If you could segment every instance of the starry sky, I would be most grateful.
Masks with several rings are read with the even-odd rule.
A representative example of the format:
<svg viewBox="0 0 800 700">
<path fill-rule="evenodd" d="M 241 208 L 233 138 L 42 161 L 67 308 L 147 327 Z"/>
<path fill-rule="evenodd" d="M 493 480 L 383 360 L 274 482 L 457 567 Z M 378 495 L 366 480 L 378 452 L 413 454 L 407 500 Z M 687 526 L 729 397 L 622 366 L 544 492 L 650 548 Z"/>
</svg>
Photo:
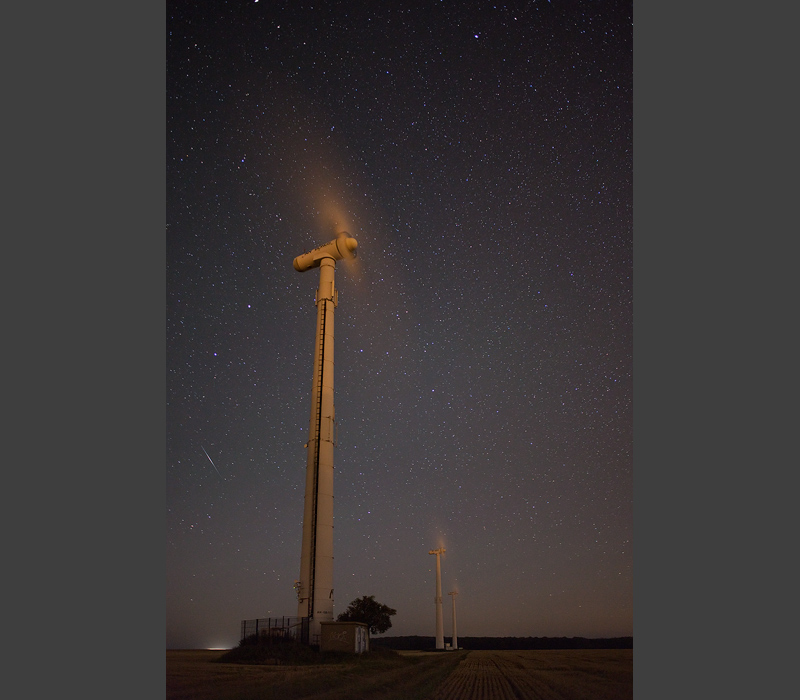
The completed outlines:
<svg viewBox="0 0 800 700">
<path fill-rule="evenodd" d="M 335 397 L 338 437 L 334 458 L 334 613 L 366 594 L 397 610 L 389 635 L 435 635 L 435 559 L 427 551 L 442 546 L 445 635 L 452 629 L 448 591 L 457 590 L 458 636 L 622 636 L 633 635 L 633 413 L 632 2 L 535 1 L 502 4 L 438 0 L 417 3 L 235 1 L 166 3 L 166 275 L 167 279 L 166 638 L 167 648 L 228 647 L 238 643 L 241 619 L 297 614 L 294 583 L 299 573 L 318 270 L 296 273 L 293 258 L 346 230 L 358 240 L 358 258 L 336 264 L 339 304 L 335 313 Z"/>
</svg>

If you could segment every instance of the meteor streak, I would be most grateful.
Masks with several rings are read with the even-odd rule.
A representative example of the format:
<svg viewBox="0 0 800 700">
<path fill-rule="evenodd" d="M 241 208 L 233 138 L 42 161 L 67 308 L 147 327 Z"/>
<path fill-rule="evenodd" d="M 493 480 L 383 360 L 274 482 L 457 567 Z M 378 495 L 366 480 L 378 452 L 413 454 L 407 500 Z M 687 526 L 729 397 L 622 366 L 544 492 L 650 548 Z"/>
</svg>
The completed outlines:
<svg viewBox="0 0 800 700">
<path fill-rule="evenodd" d="M 208 454 L 204 447 L 201 444 L 201 448 L 206 455 L 209 460 L 217 473 L 224 482 L 224 479 L 211 458 Z"/>
</svg>

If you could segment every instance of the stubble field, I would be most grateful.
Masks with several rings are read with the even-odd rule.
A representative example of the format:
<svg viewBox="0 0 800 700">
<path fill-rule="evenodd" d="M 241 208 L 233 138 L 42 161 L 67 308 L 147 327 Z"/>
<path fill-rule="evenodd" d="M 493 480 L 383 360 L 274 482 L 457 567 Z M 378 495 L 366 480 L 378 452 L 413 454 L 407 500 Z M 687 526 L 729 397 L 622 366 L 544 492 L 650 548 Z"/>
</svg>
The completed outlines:
<svg viewBox="0 0 800 700">
<path fill-rule="evenodd" d="M 247 700 L 280 698 L 284 700 L 626 700 L 633 698 L 633 650 L 592 650 L 413 652 L 400 652 L 397 656 L 373 658 L 368 655 L 343 664 L 304 666 L 253 666 L 215 662 L 225 652 L 199 650 L 166 652 L 166 700 Z"/>
<path fill-rule="evenodd" d="M 472 651 L 435 691 L 430 700 L 584 700 L 620 700 L 633 698 L 632 650 Z"/>
</svg>

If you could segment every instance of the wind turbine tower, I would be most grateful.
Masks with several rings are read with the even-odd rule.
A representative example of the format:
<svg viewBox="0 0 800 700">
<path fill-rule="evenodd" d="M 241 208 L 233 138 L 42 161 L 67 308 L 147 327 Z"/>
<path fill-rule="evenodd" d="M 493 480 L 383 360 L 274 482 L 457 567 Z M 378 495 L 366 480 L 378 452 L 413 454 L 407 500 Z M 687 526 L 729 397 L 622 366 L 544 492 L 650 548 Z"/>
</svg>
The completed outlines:
<svg viewBox="0 0 800 700">
<path fill-rule="evenodd" d="M 447 594 L 452 596 L 452 636 L 451 647 L 454 651 L 458 649 L 457 631 L 456 624 L 456 597 L 459 593 L 456 591 L 452 591 Z"/>
<path fill-rule="evenodd" d="M 436 649 L 444 650 L 444 637 L 443 624 L 442 601 L 441 574 L 440 555 L 446 552 L 444 546 L 438 549 L 429 551 L 429 555 L 436 555 L 436 595 L 435 599 L 436 613 Z"/>
<path fill-rule="evenodd" d="M 321 623 L 333 620 L 333 459 L 335 418 L 333 395 L 334 365 L 334 310 L 338 303 L 338 293 L 333 284 L 336 260 L 355 258 L 357 242 L 344 231 L 334 240 L 294 259 L 293 266 L 299 273 L 319 266 L 320 272 L 319 287 L 316 294 L 317 318 L 312 383 L 309 439 L 307 445 L 307 462 L 300 577 L 296 585 L 298 598 L 298 617 L 309 617 L 309 641 L 314 644 L 320 639 Z"/>
</svg>

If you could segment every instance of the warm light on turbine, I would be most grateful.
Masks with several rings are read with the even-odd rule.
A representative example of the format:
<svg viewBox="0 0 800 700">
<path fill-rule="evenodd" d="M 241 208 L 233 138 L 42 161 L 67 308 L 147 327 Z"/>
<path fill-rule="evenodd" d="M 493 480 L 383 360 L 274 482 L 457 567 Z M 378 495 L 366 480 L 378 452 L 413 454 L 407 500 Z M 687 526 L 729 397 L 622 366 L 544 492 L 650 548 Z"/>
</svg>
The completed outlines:
<svg viewBox="0 0 800 700">
<path fill-rule="evenodd" d="M 355 258 L 357 242 L 343 230 L 334 240 L 296 258 L 293 263 L 295 269 L 300 272 L 316 267 L 320 270 L 319 286 L 316 294 L 317 318 L 309 420 L 309 439 L 307 443 L 306 474 L 300 576 L 295 585 L 298 601 L 298 617 L 309 619 L 309 639 L 313 645 L 320 641 L 322 623 L 333 621 L 333 455 L 335 440 L 334 375 L 333 349 L 334 341 L 334 314 L 339 298 L 334 283 L 336 260 Z"/>
<path fill-rule="evenodd" d="M 357 241 L 346 232 L 342 232 L 332 241 L 316 248 L 295 258 L 293 262 L 293 266 L 299 273 L 320 266 L 321 259 L 330 258 L 335 261 L 345 259 L 350 260 L 356 257 Z"/>
<path fill-rule="evenodd" d="M 437 548 L 439 549 L 429 551 L 429 555 L 436 555 L 436 595 L 434 600 L 436 611 L 436 649 L 444 649 L 442 605 L 441 570 L 440 558 L 446 551 L 444 547 Z"/>
</svg>

